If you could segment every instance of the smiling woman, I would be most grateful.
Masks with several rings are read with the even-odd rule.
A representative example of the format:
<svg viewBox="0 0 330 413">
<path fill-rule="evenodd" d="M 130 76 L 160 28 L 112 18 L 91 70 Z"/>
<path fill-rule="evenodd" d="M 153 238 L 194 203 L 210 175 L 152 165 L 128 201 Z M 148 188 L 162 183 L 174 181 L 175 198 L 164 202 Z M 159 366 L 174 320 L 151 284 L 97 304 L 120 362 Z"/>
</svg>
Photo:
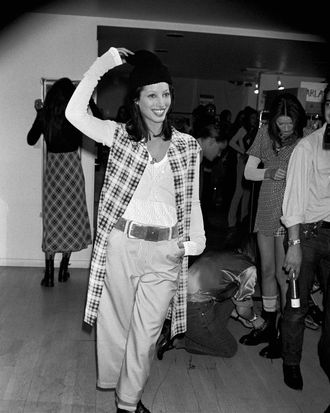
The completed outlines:
<svg viewBox="0 0 330 413">
<path fill-rule="evenodd" d="M 84 76 L 66 109 L 67 119 L 86 135 L 110 147 L 109 159 L 101 195 L 96 239 L 94 247 L 85 315 L 85 321 L 92 326 L 97 318 L 98 388 L 116 388 L 117 413 L 130 412 L 150 412 L 141 402 L 141 396 L 149 375 L 157 340 L 166 317 L 171 318 L 171 332 L 172 336 L 186 331 L 186 310 L 188 255 L 200 255 L 205 247 L 205 236 L 199 198 L 199 179 L 200 147 L 196 139 L 173 128 L 168 117 L 172 100 L 172 80 L 168 70 L 152 52 L 143 49 L 134 53 L 125 48 L 111 49 L 97 59 Z M 129 100 L 130 118 L 126 124 L 94 118 L 87 111 L 87 103 L 100 78 L 110 69 L 127 61 L 134 66 L 129 79 Z"/>
</svg>

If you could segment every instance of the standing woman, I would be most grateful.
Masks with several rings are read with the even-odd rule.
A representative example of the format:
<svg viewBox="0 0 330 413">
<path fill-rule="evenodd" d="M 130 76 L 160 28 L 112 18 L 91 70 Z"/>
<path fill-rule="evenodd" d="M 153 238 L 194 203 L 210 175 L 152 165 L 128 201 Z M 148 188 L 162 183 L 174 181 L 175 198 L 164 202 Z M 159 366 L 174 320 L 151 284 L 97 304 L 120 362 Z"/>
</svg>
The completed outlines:
<svg viewBox="0 0 330 413">
<path fill-rule="evenodd" d="M 249 157 L 245 169 L 245 179 L 262 182 L 259 195 L 254 232 L 257 232 L 257 238 L 260 255 L 261 265 L 262 316 L 266 321 L 263 329 L 253 330 L 247 335 L 241 337 L 240 342 L 247 345 L 257 345 L 261 343 L 268 343 L 270 344 L 259 352 L 260 356 L 268 358 L 280 358 L 280 343 L 277 326 L 277 313 L 278 289 L 280 294 L 280 307 L 282 312 L 285 306 L 287 286 L 287 277 L 282 266 L 285 258 L 284 241 L 286 230 L 280 220 L 282 213 L 282 204 L 286 181 L 286 172 L 290 156 L 299 139 L 310 132 L 304 130 L 307 123 L 307 118 L 304 110 L 298 99 L 294 95 L 285 92 L 277 96 L 274 100 L 269 113 L 269 123 L 260 128 L 254 142 L 248 151 Z M 258 168 L 260 163 L 264 164 L 262 168 Z"/>
<path fill-rule="evenodd" d="M 47 157 L 43 191 L 43 236 L 42 249 L 45 253 L 46 265 L 45 273 L 40 285 L 46 287 L 54 287 L 54 257 L 56 253 L 63 253 L 58 276 L 58 282 L 66 282 L 70 275 L 68 271 L 69 260 L 72 252 L 87 248 L 92 242 L 90 225 L 87 208 L 85 192 L 85 182 L 80 157 L 78 151 L 82 141 L 82 133 L 68 122 L 65 116 L 65 108 L 75 89 L 74 85 L 69 78 L 61 78 L 54 83 L 47 93 L 43 107 L 40 100 L 35 101 L 35 107 L 37 111 L 37 116 L 27 136 L 28 145 L 35 145 L 43 133 L 47 149 Z"/>
<path fill-rule="evenodd" d="M 110 147 L 107 169 L 100 199 L 97 233 L 93 252 L 85 316 L 85 322 L 92 325 L 97 321 L 98 388 L 115 388 L 117 412 L 150 412 L 141 402 L 141 396 L 149 375 L 157 341 L 166 317 L 171 318 L 171 336 L 185 332 L 188 255 L 200 255 L 205 247 L 205 236 L 199 198 L 199 177 L 200 147 L 196 139 L 171 127 L 167 116 L 171 106 L 173 91 L 171 78 L 168 70 L 154 54 L 144 49 L 134 53 L 124 48 L 111 48 L 94 62 L 78 86 L 67 107 L 66 116 L 72 124 L 93 139 Z M 127 61 L 134 66 L 129 79 L 129 97 L 131 118 L 125 125 L 114 121 L 97 119 L 87 113 L 88 101 L 101 77 L 111 69 Z"/>
<path fill-rule="evenodd" d="M 242 224 L 249 213 L 249 207 L 251 191 L 249 183 L 245 182 L 244 175 L 244 171 L 247 160 L 246 152 L 251 145 L 256 135 L 258 128 L 258 112 L 254 109 L 248 106 L 243 111 L 238 114 L 234 126 L 239 128 L 229 141 L 229 145 L 236 153 L 237 158 L 236 169 L 236 183 L 235 188 L 230 205 L 228 215 L 228 225 L 229 231 L 233 231 L 237 225 L 237 223 Z M 239 206 L 240 208 L 240 218 L 237 217 Z"/>
</svg>

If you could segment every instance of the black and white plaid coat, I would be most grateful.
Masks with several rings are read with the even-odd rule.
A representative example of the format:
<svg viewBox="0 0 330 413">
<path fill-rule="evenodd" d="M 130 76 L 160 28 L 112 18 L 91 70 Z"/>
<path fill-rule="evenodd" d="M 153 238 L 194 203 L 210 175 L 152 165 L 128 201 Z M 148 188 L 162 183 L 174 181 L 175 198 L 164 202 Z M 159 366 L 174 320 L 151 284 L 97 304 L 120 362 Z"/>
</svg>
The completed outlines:
<svg viewBox="0 0 330 413">
<path fill-rule="evenodd" d="M 123 124 L 118 124 L 109 153 L 109 157 L 99 204 L 97 232 L 93 250 L 86 307 L 84 321 L 92 326 L 97 318 L 98 309 L 103 287 L 106 270 L 106 253 L 108 236 L 118 218 L 123 215 L 138 185 L 149 159 L 145 142 L 138 143 L 130 140 Z M 198 142 L 192 136 L 179 132 L 174 129 L 171 142 L 167 154 L 174 179 L 175 197 L 178 225 L 179 239 L 184 242 L 189 240 L 190 218 L 191 214 L 194 171 L 200 149 Z M 182 261 L 179 279 L 179 286 L 168 312 L 168 317 L 172 317 L 172 336 L 186 331 L 186 316 L 188 257 L 184 256 Z"/>
</svg>

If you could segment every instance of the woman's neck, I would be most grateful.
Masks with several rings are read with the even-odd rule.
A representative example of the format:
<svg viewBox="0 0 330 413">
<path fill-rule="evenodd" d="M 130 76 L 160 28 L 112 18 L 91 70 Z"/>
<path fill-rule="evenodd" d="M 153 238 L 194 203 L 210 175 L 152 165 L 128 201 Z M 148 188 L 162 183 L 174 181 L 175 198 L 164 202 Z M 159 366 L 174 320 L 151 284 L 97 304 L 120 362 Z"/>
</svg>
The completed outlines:
<svg viewBox="0 0 330 413">
<path fill-rule="evenodd" d="M 163 136 L 162 129 L 161 127 L 158 131 L 149 129 L 149 140 L 153 139 L 162 138 Z"/>
</svg>

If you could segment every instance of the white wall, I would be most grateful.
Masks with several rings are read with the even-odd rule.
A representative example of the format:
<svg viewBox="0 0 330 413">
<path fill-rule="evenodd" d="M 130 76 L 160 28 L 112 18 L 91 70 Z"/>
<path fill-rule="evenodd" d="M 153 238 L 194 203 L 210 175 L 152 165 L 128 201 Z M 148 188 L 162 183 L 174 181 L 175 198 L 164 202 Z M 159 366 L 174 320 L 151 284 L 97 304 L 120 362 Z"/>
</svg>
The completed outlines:
<svg viewBox="0 0 330 413">
<path fill-rule="evenodd" d="M 44 266 L 44 256 L 41 250 L 42 232 L 41 206 L 42 146 L 41 142 L 34 147 L 28 146 L 26 142 L 26 136 L 35 118 L 34 100 L 41 96 L 41 78 L 57 78 L 65 76 L 75 79 L 81 79 L 84 70 L 90 65 L 97 55 L 96 22 L 92 19 L 77 17 L 54 15 L 37 14 L 30 14 L 0 33 L 0 54 L 1 58 L 0 83 L 1 88 L 0 109 L 1 116 L 0 129 L 1 148 L 0 153 L 0 265 Z M 94 178 L 93 155 L 84 150 L 82 156 L 82 161 L 85 175 L 89 214 L 92 223 L 93 205 L 93 185 Z M 90 258 L 91 248 L 72 254 L 72 266 L 88 267 Z"/>
</svg>

